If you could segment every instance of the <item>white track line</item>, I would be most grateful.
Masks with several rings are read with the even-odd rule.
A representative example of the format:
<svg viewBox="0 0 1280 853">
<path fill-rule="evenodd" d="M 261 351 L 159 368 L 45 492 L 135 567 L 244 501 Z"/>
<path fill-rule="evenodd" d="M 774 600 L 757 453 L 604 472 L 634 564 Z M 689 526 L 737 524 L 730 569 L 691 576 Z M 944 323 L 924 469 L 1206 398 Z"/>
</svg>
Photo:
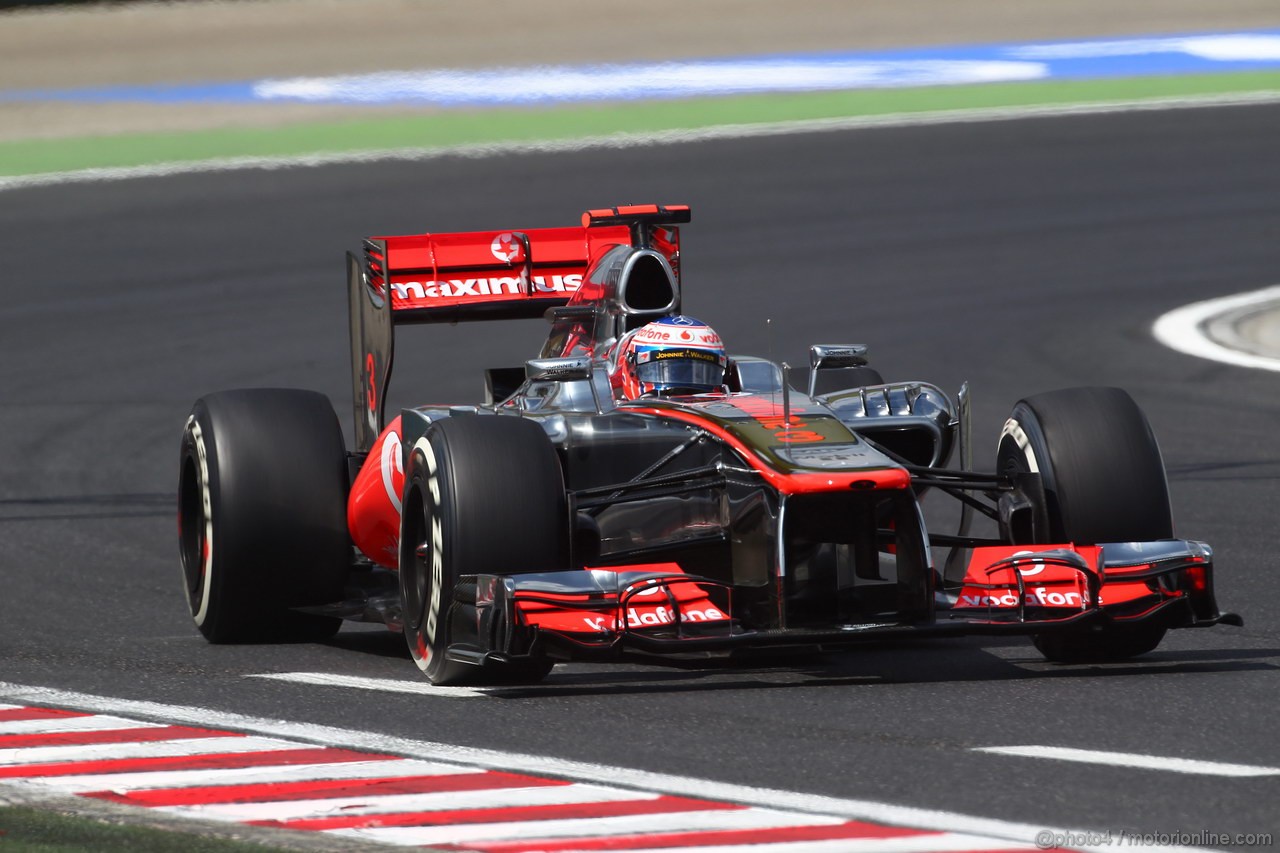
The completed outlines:
<svg viewBox="0 0 1280 853">
<path fill-rule="evenodd" d="M 491 690 L 456 687 L 437 687 L 424 680 L 393 680 L 310 672 L 295 672 L 291 673 L 272 673 L 250 674 L 245 677 L 258 678 L 320 686 L 349 688 L 371 691 L 415 694 L 443 698 L 476 698 L 486 696 Z"/>
<path fill-rule="evenodd" d="M 424 845 L 481 841 L 550 839 L 560 837 L 586 837 L 651 833 L 659 826 L 664 834 L 716 830 L 770 829 L 776 827 L 797 825 L 795 814 L 767 809 L 752 808 L 743 810 L 714 810 L 585 818 L 571 818 L 441 826 L 376 827 L 326 830 L 329 834 L 386 843 Z M 844 822 L 840 817 L 814 815 L 802 821 L 808 825 L 837 825 Z M 968 849 L 985 848 L 991 839 L 975 844 L 976 839 L 971 839 Z"/>
<path fill-rule="evenodd" d="M 1246 314 L 1251 309 L 1260 309 L 1272 303 L 1280 303 L 1280 284 L 1259 290 L 1198 302 L 1175 309 L 1159 317 L 1152 326 L 1152 334 L 1165 346 L 1190 355 L 1233 365 L 1280 372 L 1280 360 L 1232 348 L 1212 339 L 1207 330 L 1210 323 L 1217 318 L 1232 313 Z"/>
<path fill-rule="evenodd" d="M 1230 777 L 1259 777 L 1280 775 L 1280 768 L 1227 763 L 1126 753 L 1047 746 L 1026 745 L 1022 746 L 988 747 L 975 748 L 974 751 L 1016 756 L 1047 759 L 1191 774 Z"/>
<path fill-rule="evenodd" d="M 502 771 L 534 774 L 615 786 L 806 813 L 812 816 L 831 816 L 913 828 L 992 837 L 1033 845 L 1039 832 L 1065 833 L 1079 830 L 1011 822 L 935 810 L 724 783 L 632 769 L 620 774 L 618 767 L 408 739 L 355 730 L 261 718 L 209 709 L 122 699 L 42 687 L 0 682 L 0 699 L 32 705 L 72 708 L 88 712 L 117 714 L 175 723 L 189 723 L 211 728 L 228 729 L 313 743 L 407 756 L 416 759 L 476 765 Z M 1146 850 L 1190 850 L 1185 847 L 1151 847 Z M 297 748 L 294 743 L 274 748 Z"/>
<path fill-rule="evenodd" d="M 163 724 L 132 720 L 106 715 L 57 718 L 43 718 L 9 721 L 0 721 L 0 736 L 37 733 L 46 734 L 73 732 L 108 731 L 142 728 L 152 728 L 159 727 Z"/>
<path fill-rule="evenodd" d="M 311 781 L 339 781 L 420 775 L 474 774 L 486 771 L 476 768 L 408 759 L 394 759 L 378 761 L 186 770 L 150 771 L 24 778 L 24 783 L 68 793 L 84 793 L 108 790 L 123 794 L 137 791 L 173 788 Z"/>
<path fill-rule="evenodd" d="M 280 157 L 243 157 L 167 163 L 133 167 L 101 168 L 0 178 L 0 191 L 73 183 L 103 182 L 198 173 L 254 169 L 265 170 L 395 161 L 420 161 L 451 157 L 476 159 L 517 154 L 563 153 L 599 149 L 624 149 L 681 143 L 865 129 L 990 122 L 1034 118 L 1253 105 L 1280 103 L 1280 91 L 1264 90 L 1240 93 L 1062 104 L 953 110 L 780 122 L 749 123 L 702 128 L 615 134 L 568 139 L 525 142 L 499 142 L 420 148 L 405 148 L 327 153 Z"/>
<path fill-rule="evenodd" d="M 409 794 L 388 794 L 366 793 L 359 796 L 274 802 L 201 804 L 177 806 L 157 806 L 154 810 L 181 816 L 239 821 L 308 819 L 321 817 L 457 810 L 649 800 L 655 800 L 659 795 L 653 792 L 640 792 L 596 785 L 571 784 L 565 785 Z"/>
<path fill-rule="evenodd" d="M 279 740 L 249 737 L 212 737 L 196 739 L 178 739 L 165 741 L 9 748 L 0 750 L 0 766 L 41 763 L 56 763 L 135 758 L 166 757 L 292 749 L 297 748 L 297 744 Z"/>
</svg>

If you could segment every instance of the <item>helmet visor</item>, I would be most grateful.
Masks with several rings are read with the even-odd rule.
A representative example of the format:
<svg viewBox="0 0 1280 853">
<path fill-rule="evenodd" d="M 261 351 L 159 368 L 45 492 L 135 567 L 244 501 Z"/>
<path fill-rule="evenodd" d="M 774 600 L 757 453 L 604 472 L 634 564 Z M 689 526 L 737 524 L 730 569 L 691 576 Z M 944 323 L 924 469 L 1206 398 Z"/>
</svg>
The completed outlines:
<svg viewBox="0 0 1280 853">
<path fill-rule="evenodd" d="M 660 390 L 683 388 L 698 390 L 714 390 L 723 385 L 725 368 L 723 358 L 709 352 L 696 350 L 676 350 L 645 353 L 650 359 L 639 362 L 636 367 L 636 377 L 640 382 Z"/>
</svg>

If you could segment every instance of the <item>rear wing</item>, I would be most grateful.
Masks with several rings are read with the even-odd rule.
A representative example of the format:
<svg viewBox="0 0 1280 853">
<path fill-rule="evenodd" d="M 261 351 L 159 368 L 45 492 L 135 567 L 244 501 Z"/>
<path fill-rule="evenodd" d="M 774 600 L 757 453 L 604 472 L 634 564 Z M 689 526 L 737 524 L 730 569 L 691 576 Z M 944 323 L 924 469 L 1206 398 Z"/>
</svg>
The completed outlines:
<svg viewBox="0 0 1280 853">
<path fill-rule="evenodd" d="M 592 263 L 616 245 L 648 245 L 651 225 L 689 221 L 689 208 L 645 205 L 587 211 L 580 226 L 509 231 L 487 231 L 378 237 L 364 241 L 362 256 L 347 252 L 347 265 L 356 451 L 369 452 L 385 424 L 385 400 L 394 354 L 395 325 L 543 317 L 549 309 L 566 305 L 580 289 Z M 678 242 L 678 228 L 667 229 Z"/>
</svg>

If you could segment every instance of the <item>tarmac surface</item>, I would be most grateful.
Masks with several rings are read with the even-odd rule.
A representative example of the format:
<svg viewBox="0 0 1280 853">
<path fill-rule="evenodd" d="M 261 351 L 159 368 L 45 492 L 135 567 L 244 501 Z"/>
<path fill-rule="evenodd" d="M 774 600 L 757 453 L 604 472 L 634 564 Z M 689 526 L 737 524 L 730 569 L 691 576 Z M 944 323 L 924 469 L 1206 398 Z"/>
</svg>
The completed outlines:
<svg viewBox="0 0 1280 853">
<path fill-rule="evenodd" d="M 7 566 L 0 644 L 7 680 L 501 749 L 841 797 L 857 797 L 1024 822 L 1148 831 L 1280 831 L 1275 777 L 1230 780 L 984 755 L 975 746 L 1039 743 L 1280 766 L 1272 712 L 1280 695 L 1280 621 L 1274 610 L 1274 508 L 1280 501 L 1275 376 L 1175 354 L 1151 340 L 1150 320 L 1176 306 L 1276 282 L 1280 107 L 1273 105 L 852 132 L 608 151 L 217 174 L 14 190 L 0 207 L 0 250 L 27 271 L 0 306 L 0 565 Z M 327 645 L 209 647 L 192 628 L 182 598 L 172 522 L 178 432 L 196 396 L 219 388 L 270 384 L 318 388 L 337 402 L 345 425 L 350 391 L 341 255 L 365 234 L 569 223 L 586 207 L 639 198 L 691 202 L 696 215 L 684 238 L 688 310 L 714 323 L 735 349 L 802 363 L 808 342 L 857 339 L 889 379 L 925 379 L 950 391 L 971 380 L 979 467 L 989 467 L 999 425 L 1019 396 L 1061 386 L 1111 384 L 1129 388 L 1149 415 L 1168 465 L 1178 533 L 1214 544 L 1219 603 L 1246 616 L 1245 628 L 1174 632 L 1156 653 L 1126 664 L 1066 667 L 1044 663 L 1026 642 L 989 639 L 864 649 L 830 658 L 696 670 L 564 664 L 540 687 L 477 701 L 346 691 L 246 677 L 266 672 L 315 671 L 412 680 L 416 676 L 399 636 L 348 629 Z M 550 44 L 602 51 L 642 48 L 636 23 L 600 17 L 600 4 L 562 3 L 573 39 L 513 2 L 492 34 L 475 23 L 412 53 L 415 34 L 341 17 L 338 3 L 183 5 L 182 10 L 226 17 L 239 39 L 208 24 L 204 38 L 150 27 L 176 8 L 105 10 L 97 23 L 44 20 L 44 55 L 61 38 L 114 60 L 30 63 L 48 86 L 167 78 L 170 73 L 237 75 L 346 70 L 427 53 L 480 62 L 480 32 L 501 56 L 550 57 Z M 900 44 L 1253 26 L 1277 26 L 1280 8 L 1268 3 L 1129 3 L 1123 16 L 1106 3 L 972 3 L 964 16 L 934 2 L 857 5 L 866 37 Z M 481 368 L 519 362 L 546 329 L 502 326 L 496 335 L 436 327 L 398 341 L 394 403 L 478 398 Z M 311 119 L 270 109 L 220 112 L 139 107 L 38 115 L 23 133 L 213 125 Z M 671 51 L 716 43 L 710 3 L 646 4 L 646 50 L 667 50 L 662 27 L 706 39 L 672 34 Z M 772 18 L 778 37 L 857 47 L 834 28 L 782 20 L 810 7 L 853 15 L 843 3 L 808 3 Z M 304 5 L 327 23 L 308 49 L 286 48 Z M 0 18 L 0 63 L 9 62 L 15 31 L 11 18 Z M 359 8 L 400 10 L 402 23 L 425 7 L 377 1 Z"/>
<path fill-rule="evenodd" d="M 0 250 L 29 272 L 0 305 L 0 564 L 8 568 L 0 610 L 0 652 L 8 681 L 575 760 L 764 787 L 938 809 L 1022 823 L 1121 830 L 1280 832 L 1276 777 L 1229 779 L 992 755 L 974 747 L 1039 744 L 1280 767 L 1273 711 L 1280 696 L 1280 620 L 1274 600 L 1274 507 L 1280 504 L 1275 375 L 1179 355 L 1151 339 L 1151 320 L 1175 306 L 1266 285 L 1277 269 L 1280 104 L 873 130 L 611 150 L 224 173 L 10 190 L 0 208 Z M 1173 632 L 1152 655 L 1101 667 L 1046 664 L 1024 639 L 989 638 L 862 648 L 847 654 L 694 669 L 566 663 L 540 687 L 472 700 L 264 681 L 259 673 L 318 672 L 418 682 L 401 636 L 351 627 L 327 644 L 208 646 L 193 628 L 182 596 L 173 519 L 178 437 L 194 399 L 215 389 L 256 385 L 310 387 L 328 394 L 349 427 L 350 374 L 342 253 L 366 234 L 570 224 L 590 206 L 646 198 L 690 202 L 695 215 L 682 240 L 687 310 L 714 325 L 735 351 L 803 363 L 809 342 L 863 342 L 886 377 L 973 388 L 976 465 L 989 471 L 1001 422 L 1021 395 L 1075 385 L 1127 387 L 1149 416 L 1169 470 L 1176 533 L 1213 544 L 1219 604 L 1244 615 L 1246 627 Z M 538 348 L 547 326 L 536 323 L 416 328 L 399 337 L 390 405 L 479 400 L 483 368 L 516 364 Z"/>
<path fill-rule="evenodd" d="M 458 68 L 745 55 L 754 53 L 888 48 L 1028 39 L 1056 39 L 1280 27 L 1280 5 L 1272 0 L 1164 0 L 1056 2 L 1052 0 L 914 0 L 896 3 L 796 0 L 784 4 L 766 0 L 657 0 L 645 4 L 643 14 L 618 14 L 591 0 L 497 0 L 485 3 L 423 3 L 412 0 L 207 0 L 183 3 L 143 2 L 0 12 L 0 89 L 51 89 L 103 85 L 220 81 L 430 67 Z M 424 112 L 427 108 L 334 106 L 287 103 L 240 105 L 202 104 L 0 102 L 0 141 L 274 126 Z M 1205 334 L 1220 344 L 1247 352 L 1280 357 L 1280 308 L 1277 304 L 1205 325 Z"/>
</svg>

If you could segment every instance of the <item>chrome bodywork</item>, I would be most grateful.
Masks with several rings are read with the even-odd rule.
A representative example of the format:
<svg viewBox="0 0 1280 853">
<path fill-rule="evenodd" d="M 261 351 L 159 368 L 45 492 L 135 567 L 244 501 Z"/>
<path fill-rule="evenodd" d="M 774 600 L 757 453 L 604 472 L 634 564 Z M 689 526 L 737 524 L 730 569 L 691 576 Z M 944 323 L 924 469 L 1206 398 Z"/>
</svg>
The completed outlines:
<svg viewBox="0 0 1280 853">
<path fill-rule="evenodd" d="M 459 580 L 476 598 L 451 604 L 451 658 L 479 665 L 544 654 L 560 658 L 634 650 L 667 652 L 783 644 L 841 645 L 874 637 L 921 633 L 1044 632 L 1112 621 L 1097 593 L 1114 563 L 1082 564 L 1077 554 L 1045 556 L 1082 573 L 1094 599 L 1076 613 L 1037 612 L 1029 619 L 1020 575 L 1012 583 L 1018 606 L 988 615 L 955 610 L 933 561 L 933 547 L 951 548 L 946 565 L 962 573 L 970 548 L 1016 546 L 1015 528 L 1037 529 L 1027 518 L 1045 499 L 1038 478 L 973 472 L 966 386 L 954 403 L 942 389 L 925 382 L 874 382 L 814 394 L 823 370 L 825 387 L 867 368 L 867 348 L 860 344 L 812 346 L 807 394 L 792 387 L 788 367 L 755 356 L 731 355 L 723 393 L 622 400 L 611 385 L 619 338 L 653 319 L 681 311 L 678 235 L 666 210 L 630 218 L 631 245 L 612 245 L 592 260 L 576 293 L 544 313 L 552 328 L 537 358 L 523 366 L 490 370 L 483 407 L 417 407 L 401 411 L 401 448 L 409 449 L 441 418 L 518 417 L 537 422 L 556 449 L 568 491 L 573 565 L 550 574 L 478 571 Z M 1149 573 L 1161 602 L 1150 612 L 1173 627 L 1195 627 L 1238 618 L 1218 613 L 1212 592 L 1209 550 L 1178 540 L 1157 554 Z M 390 360 L 390 324 L 381 306 L 352 297 L 362 314 L 353 316 L 356 414 L 364 441 L 379 424 Z M 537 627 L 521 606 L 568 600 L 567 613 L 609 614 L 588 631 Z M 927 490 L 951 495 L 962 502 L 960 526 L 955 534 L 928 533 L 919 500 Z M 694 586 L 730 616 L 717 628 L 682 621 L 672 588 Z M 637 629 L 628 625 L 626 603 L 643 592 L 668 595 L 673 622 Z M 976 510 L 996 523 L 996 537 L 971 537 L 968 523 Z M 348 273 L 355 294 L 368 276 L 351 262 Z M 1108 554 L 1130 555 L 1134 549 L 1107 544 Z M 945 468 L 959 447 L 959 469 Z M 622 221 L 619 214 L 584 224 Z M 525 245 L 526 280 L 533 268 Z"/>
</svg>

